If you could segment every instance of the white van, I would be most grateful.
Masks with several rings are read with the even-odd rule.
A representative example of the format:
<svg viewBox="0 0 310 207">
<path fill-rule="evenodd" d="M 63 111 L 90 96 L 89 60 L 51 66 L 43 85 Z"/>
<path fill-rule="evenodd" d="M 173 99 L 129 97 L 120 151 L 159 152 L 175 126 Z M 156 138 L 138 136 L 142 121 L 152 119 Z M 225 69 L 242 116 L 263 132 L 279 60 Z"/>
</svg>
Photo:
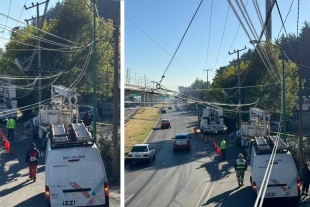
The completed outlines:
<svg viewBox="0 0 310 207">
<path fill-rule="evenodd" d="M 83 124 L 71 124 L 69 125 L 52 125 L 52 130 L 47 142 L 45 166 L 45 193 L 47 204 L 47 206 L 55 207 L 66 206 L 109 206 L 109 200 L 108 183 L 105 168 L 100 154 L 96 146 L 93 142 L 90 134 Z"/>
<path fill-rule="evenodd" d="M 271 173 L 265 195 L 264 199 L 277 198 L 286 199 L 295 201 L 299 201 L 300 197 L 300 184 L 298 172 L 295 163 L 291 154 L 287 149 L 286 144 L 280 139 L 279 139 L 277 151 L 274 161 Z M 250 164 L 251 166 L 251 172 L 252 174 L 250 179 L 253 191 L 255 194 L 257 196 L 261 187 L 262 182 L 267 169 L 267 166 L 271 156 L 272 149 L 278 138 L 277 136 L 267 136 L 263 137 L 254 137 L 254 144 L 252 147 Z"/>
</svg>

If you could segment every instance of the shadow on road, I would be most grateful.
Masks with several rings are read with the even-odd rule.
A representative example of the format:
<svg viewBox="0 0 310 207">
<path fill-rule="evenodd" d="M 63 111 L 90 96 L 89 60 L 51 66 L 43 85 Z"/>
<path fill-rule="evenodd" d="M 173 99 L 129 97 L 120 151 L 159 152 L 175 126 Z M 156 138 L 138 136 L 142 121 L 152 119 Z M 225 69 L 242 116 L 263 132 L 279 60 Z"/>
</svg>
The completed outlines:
<svg viewBox="0 0 310 207">
<path fill-rule="evenodd" d="M 41 194 L 38 194 L 22 202 L 15 206 L 16 207 L 39 207 L 46 206 L 45 196 L 44 193 L 39 193 Z M 39 201 L 41 202 L 38 202 Z"/>
<path fill-rule="evenodd" d="M 14 187 L 6 189 L 1 191 L 1 196 L 5 196 L 9 194 L 14 192 L 15 191 L 19 190 L 19 189 L 24 187 L 30 184 L 33 184 L 33 181 L 31 180 L 27 181 L 27 180 L 23 182 L 18 185 L 15 185 Z"/>
<path fill-rule="evenodd" d="M 212 203 L 213 205 L 214 203 L 216 207 L 223 207 L 240 206 L 244 206 L 245 203 L 253 203 L 255 202 L 254 197 L 255 196 L 251 195 L 251 187 L 249 186 L 247 187 L 241 188 L 239 189 L 238 187 L 232 190 L 227 191 L 223 193 L 213 197 L 204 203 L 202 206 L 206 206 Z M 244 200 L 251 200 L 250 202 Z"/>
</svg>

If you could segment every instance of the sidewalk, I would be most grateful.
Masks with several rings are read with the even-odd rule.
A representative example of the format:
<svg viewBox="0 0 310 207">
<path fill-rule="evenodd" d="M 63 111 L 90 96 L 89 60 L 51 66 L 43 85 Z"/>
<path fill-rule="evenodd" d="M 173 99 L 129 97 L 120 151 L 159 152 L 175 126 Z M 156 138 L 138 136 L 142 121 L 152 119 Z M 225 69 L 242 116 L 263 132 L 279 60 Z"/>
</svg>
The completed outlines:
<svg viewBox="0 0 310 207">
<path fill-rule="evenodd" d="M 2 150 L 3 148 L 2 144 L 0 147 L 0 154 L 1 152 L 0 161 L 0 189 L 1 195 L 0 200 L 1 206 L 20 206 L 18 207 L 30 206 L 37 207 L 46 205 L 44 193 L 44 188 L 45 184 L 44 173 L 45 169 L 44 162 L 44 153 L 42 153 L 41 145 L 40 140 L 33 140 L 32 138 L 31 129 L 22 127 L 22 124 L 18 123 L 14 135 L 14 141 L 10 141 L 11 148 L 12 154 L 8 154 Z M 37 177 L 37 181 L 35 182 L 28 180 L 28 166 L 25 162 L 25 155 L 26 151 L 30 148 L 30 144 L 34 142 L 37 146 L 42 156 L 39 161 Z M 8 136 L 5 128 L 2 124 L 0 127 L 2 128 L 5 135 Z"/>
</svg>

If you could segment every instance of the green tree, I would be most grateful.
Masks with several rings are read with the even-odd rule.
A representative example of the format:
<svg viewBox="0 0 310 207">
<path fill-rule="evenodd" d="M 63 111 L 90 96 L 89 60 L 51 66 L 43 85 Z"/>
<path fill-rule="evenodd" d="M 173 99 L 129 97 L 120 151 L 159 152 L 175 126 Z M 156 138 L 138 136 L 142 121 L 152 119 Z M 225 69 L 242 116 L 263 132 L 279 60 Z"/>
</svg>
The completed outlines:
<svg viewBox="0 0 310 207">
<path fill-rule="evenodd" d="M 78 91 L 85 93 L 92 93 L 92 75 L 93 71 L 92 50 L 93 12 L 87 4 L 91 1 L 65 0 L 61 5 L 56 3 L 56 8 L 50 10 L 57 11 L 57 15 L 51 15 L 48 21 L 43 22 L 42 30 L 54 35 L 51 35 L 40 31 L 39 37 L 58 43 L 57 45 L 42 40 L 41 43 L 41 72 L 43 76 L 53 75 L 62 72 L 58 79 L 53 83 L 70 87 L 73 83 L 77 82 Z M 27 26 L 11 33 L 11 40 L 7 45 L 5 52 L 0 60 L 0 73 L 8 75 L 21 75 L 36 76 L 38 69 L 36 52 L 36 48 L 38 32 L 34 27 Z M 96 64 L 97 72 L 97 93 L 102 98 L 112 98 L 113 76 L 113 61 L 114 54 L 112 37 L 114 32 L 113 21 L 101 18 L 97 18 L 97 48 L 97 60 Z M 31 104 L 36 102 L 36 98 L 37 90 L 33 90 L 26 98 L 22 98 L 18 103 L 19 107 Z M 21 63 L 33 55 L 31 67 L 26 71 L 21 71 L 15 64 L 16 57 Z M 46 80 L 42 80 L 42 85 L 47 87 L 43 91 L 43 100 L 50 98 L 50 89 L 47 84 L 51 84 L 51 79 Z M 30 83 L 25 80 L 18 80 L 13 83 L 22 86 Z"/>
<path fill-rule="evenodd" d="M 262 46 L 267 53 L 267 57 L 271 57 L 272 69 L 267 70 L 256 50 L 251 61 L 241 62 L 240 64 L 241 78 L 241 84 L 244 88 L 241 89 L 242 99 L 242 103 L 245 104 L 252 103 L 258 100 L 256 107 L 268 110 L 272 113 L 281 113 L 281 81 L 282 61 L 280 58 L 280 51 L 278 47 L 265 43 Z M 226 103 L 238 103 L 238 71 L 236 66 L 228 66 L 217 71 L 217 72 L 212 85 L 213 90 L 210 93 L 213 99 Z M 292 110 L 294 106 L 294 98 L 297 92 L 297 83 L 298 79 L 294 76 L 296 69 L 296 65 L 290 61 L 285 61 L 285 70 L 286 76 L 285 80 L 286 86 L 286 106 L 288 115 L 292 115 Z M 250 107 L 243 107 L 242 110 L 246 111 Z"/>
</svg>

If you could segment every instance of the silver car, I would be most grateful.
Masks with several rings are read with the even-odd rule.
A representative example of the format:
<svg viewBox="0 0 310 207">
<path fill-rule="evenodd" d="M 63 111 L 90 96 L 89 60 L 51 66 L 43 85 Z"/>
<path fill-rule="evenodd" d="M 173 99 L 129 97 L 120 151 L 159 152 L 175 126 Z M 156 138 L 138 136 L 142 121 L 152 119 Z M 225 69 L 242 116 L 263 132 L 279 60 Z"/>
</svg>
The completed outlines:
<svg viewBox="0 0 310 207">
<path fill-rule="evenodd" d="M 138 144 L 134 145 L 131 151 L 131 152 L 128 153 L 127 159 L 131 165 L 134 162 L 146 162 L 151 163 L 154 158 L 155 160 L 156 153 L 155 149 L 148 144 Z"/>
</svg>

